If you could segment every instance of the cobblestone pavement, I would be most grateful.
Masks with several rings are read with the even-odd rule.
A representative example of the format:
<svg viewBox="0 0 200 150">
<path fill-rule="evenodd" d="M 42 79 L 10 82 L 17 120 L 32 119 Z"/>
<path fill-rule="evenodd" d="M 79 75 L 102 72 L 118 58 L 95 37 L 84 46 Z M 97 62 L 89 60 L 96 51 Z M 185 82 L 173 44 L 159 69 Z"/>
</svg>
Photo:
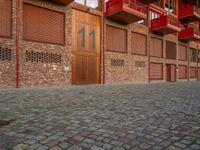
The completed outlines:
<svg viewBox="0 0 200 150">
<path fill-rule="evenodd" d="M 9 149 L 30 150 L 34 149 L 41 150 L 58 150 L 62 149 L 67 150 L 132 150 L 149 149 L 158 150 L 162 149 L 177 150 L 182 149 L 187 150 L 200 149 L 200 82 L 180 82 L 178 83 L 150 84 L 136 85 L 111 85 L 89 86 L 65 87 L 38 88 L 26 89 L 18 89 L 0 90 L 0 115 L 1 119 L 14 119 L 16 120 L 7 126 L 0 127 L 0 150 Z"/>
</svg>

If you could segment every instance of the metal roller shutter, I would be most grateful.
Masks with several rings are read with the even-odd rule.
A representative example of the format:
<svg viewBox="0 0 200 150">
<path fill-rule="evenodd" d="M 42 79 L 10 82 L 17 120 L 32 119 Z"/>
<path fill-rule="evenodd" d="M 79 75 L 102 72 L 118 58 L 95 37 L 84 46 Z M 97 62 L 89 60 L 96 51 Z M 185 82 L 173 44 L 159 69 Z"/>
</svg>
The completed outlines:
<svg viewBox="0 0 200 150">
<path fill-rule="evenodd" d="M 10 0 L 0 0 L 0 36 L 6 37 L 10 37 L 11 35 L 11 30 L 12 26 L 11 28 L 12 22 L 11 24 L 12 20 L 12 1 Z"/>
<path fill-rule="evenodd" d="M 190 67 L 190 78 L 196 78 L 197 77 L 196 74 L 196 67 Z"/>
<path fill-rule="evenodd" d="M 179 65 L 178 76 L 179 79 L 187 79 L 187 66 L 185 65 Z"/>
<path fill-rule="evenodd" d="M 57 12 L 43 8 L 27 4 L 24 4 L 23 6 L 24 26 L 24 39 L 27 40 L 43 42 L 49 43 L 60 44 L 64 44 L 64 20 L 64 13 Z"/>
<path fill-rule="evenodd" d="M 187 59 L 187 46 L 181 45 L 179 45 L 178 56 L 179 54 L 179 60 L 186 61 Z"/>
<path fill-rule="evenodd" d="M 162 80 L 163 78 L 163 64 L 161 63 L 151 63 L 150 66 L 150 79 L 153 80 Z"/>
<path fill-rule="evenodd" d="M 151 45 L 150 56 L 155 57 L 161 57 L 159 58 L 163 57 L 163 41 L 161 39 L 155 38 L 152 37 L 151 40 Z"/>
<path fill-rule="evenodd" d="M 131 50 L 132 54 L 141 55 L 146 55 L 147 53 L 147 36 L 145 35 L 132 32 L 131 41 Z"/>
<path fill-rule="evenodd" d="M 107 26 L 106 29 L 106 42 L 107 50 L 116 52 L 120 52 L 125 53 L 127 50 L 127 31 L 122 29 L 110 26 Z"/>
<path fill-rule="evenodd" d="M 171 41 L 166 41 L 166 58 L 169 59 L 176 59 L 176 43 L 170 42 Z"/>
</svg>

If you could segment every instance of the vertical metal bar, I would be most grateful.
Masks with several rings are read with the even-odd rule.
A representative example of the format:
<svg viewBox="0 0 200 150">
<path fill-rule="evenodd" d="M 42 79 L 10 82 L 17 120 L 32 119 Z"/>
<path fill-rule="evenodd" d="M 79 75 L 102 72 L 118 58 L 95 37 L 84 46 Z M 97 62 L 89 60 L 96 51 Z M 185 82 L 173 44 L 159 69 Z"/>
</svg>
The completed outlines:
<svg viewBox="0 0 200 150">
<path fill-rule="evenodd" d="M 150 57 L 151 43 L 151 39 L 150 24 L 151 23 L 150 20 L 151 22 L 150 18 L 151 20 L 150 15 L 151 15 L 150 12 L 150 4 L 148 4 L 147 7 L 147 22 L 148 32 L 148 36 L 147 41 L 148 39 L 147 43 L 148 41 L 148 81 L 150 84 Z"/>
<path fill-rule="evenodd" d="M 103 84 L 105 84 L 105 39 L 107 38 L 105 32 L 106 28 L 105 27 L 106 23 L 105 25 L 105 16 L 103 15 L 102 17 L 104 18 L 102 19 L 103 21 L 102 25 L 103 23 L 103 30 L 102 28 L 103 32 L 102 31 L 103 35 L 102 42 L 103 48 L 102 46 L 103 51 L 102 49 L 103 64 L 102 65 L 104 66 L 100 67 L 104 69 L 102 69 L 103 71 Z M 105 1 L 103 0 L 102 3 L 103 8 L 102 6 L 102 9 L 104 15 L 105 12 Z"/>
<path fill-rule="evenodd" d="M 16 0 L 16 42 L 15 40 L 16 44 L 15 42 L 16 46 L 16 88 L 19 88 L 19 10 L 20 12 L 19 8 L 20 0 Z"/>
</svg>

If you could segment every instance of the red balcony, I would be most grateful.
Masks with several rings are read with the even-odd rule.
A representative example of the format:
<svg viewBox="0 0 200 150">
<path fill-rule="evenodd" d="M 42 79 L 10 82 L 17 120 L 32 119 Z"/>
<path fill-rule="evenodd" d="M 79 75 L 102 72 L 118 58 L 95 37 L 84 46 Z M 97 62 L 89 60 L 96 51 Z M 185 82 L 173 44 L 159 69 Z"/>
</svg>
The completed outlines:
<svg viewBox="0 0 200 150">
<path fill-rule="evenodd" d="M 200 14 L 195 6 L 182 6 L 184 5 L 180 6 L 179 7 L 179 20 L 183 21 L 184 22 L 194 22 L 199 20 L 200 18 Z M 182 4 L 178 4 L 180 5 Z"/>
<path fill-rule="evenodd" d="M 156 33 L 164 35 L 165 34 L 175 33 L 180 32 L 181 28 L 180 30 L 180 25 L 178 19 L 169 15 L 164 15 L 166 16 L 162 16 L 158 18 L 151 20 L 151 31 Z"/>
<path fill-rule="evenodd" d="M 67 5 L 74 1 L 75 0 L 50 0 L 55 2 L 63 5 Z"/>
<path fill-rule="evenodd" d="M 193 28 L 189 28 L 185 29 L 181 30 L 181 31 L 178 36 L 179 38 L 179 40 L 186 41 L 186 42 L 191 41 L 193 41 L 200 40 L 200 31 L 196 30 Z"/>
<path fill-rule="evenodd" d="M 148 4 L 153 3 L 159 0 L 138 0 L 145 4 Z"/>
<path fill-rule="evenodd" d="M 139 21 L 139 20 L 146 19 L 147 17 L 147 9 L 146 5 L 136 0 L 109 0 L 106 4 L 106 11 L 105 16 L 110 19 L 121 23 L 128 24 Z"/>
</svg>

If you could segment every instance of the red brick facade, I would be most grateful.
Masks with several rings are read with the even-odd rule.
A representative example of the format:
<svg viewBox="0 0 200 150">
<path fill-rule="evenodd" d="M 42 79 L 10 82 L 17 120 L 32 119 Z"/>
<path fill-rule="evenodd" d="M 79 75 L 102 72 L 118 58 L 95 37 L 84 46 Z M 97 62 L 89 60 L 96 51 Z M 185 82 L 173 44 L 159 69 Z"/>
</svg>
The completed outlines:
<svg viewBox="0 0 200 150">
<path fill-rule="evenodd" d="M 0 28 L 5 28 L 2 32 L 0 31 L 0 88 L 19 87 L 70 85 L 72 84 L 72 53 L 73 49 L 72 26 L 72 13 L 74 9 L 99 16 L 101 20 L 100 28 L 101 32 L 100 41 L 100 68 L 101 83 L 137 83 L 160 82 L 167 82 L 167 64 L 171 64 L 176 66 L 176 81 L 198 80 L 199 75 L 200 63 L 190 61 L 190 48 L 195 49 L 198 53 L 198 47 L 200 48 L 196 42 L 181 42 L 178 38 L 178 34 L 171 34 L 159 35 L 153 32 L 145 25 L 137 23 L 123 24 L 105 17 L 103 12 L 105 8 L 98 10 L 78 4 L 75 1 L 67 5 L 63 5 L 48 1 L 36 0 L 0 0 L 0 3 L 5 3 L 5 1 L 10 1 L 11 5 L 9 11 L 9 3 L 7 9 L 3 11 L 11 12 L 11 21 L 9 21 L 9 13 L 6 19 L 7 19 L 6 26 L 0 23 Z M 32 21 L 35 24 L 29 29 L 26 18 L 24 12 L 28 13 L 25 9 L 24 5 L 55 12 L 49 16 L 49 13 L 44 11 L 43 13 L 49 23 L 45 25 L 45 19 L 38 20 L 34 22 L 34 15 Z M 118 35 L 116 32 L 116 36 L 124 37 L 125 39 L 124 44 L 118 44 L 121 40 L 117 42 L 117 37 L 113 43 L 108 43 L 115 38 L 107 34 L 108 30 L 113 27 L 122 30 Z M 175 59 L 166 59 L 167 55 L 166 51 L 168 42 L 174 43 L 176 48 L 176 55 Z M 63 28 L 63 32 L 49 25 L 55 20 L 48 18 L 49 17 L 53 18 L 56 13 L 60 14 L 60 20 L 57 18 L 53 25 L 57 24 L 59 28 Z M 43 26 L 46 30 L 51 27 L 51 30 L 42 33 L 43 30 L 35 29 L 33 27 Z M 155 68 L 156 64 L 160 64 L 162 70 L 150 70 L 151 68 Z M 32 10 L 29 15 L 28 20 L 31 17 L 35 10 Z M 113 51 L 111 47 L 116 44 L 115 51 Z M 0 15 L 0 20 L 5 19 L 1 15 L 3 12 Z M 186 52 L 179 52 L 179 50 L 184 50 L 185 47 Z M 187 67 L 185 76 L 185 70 L 183 66 Z M 152 76 L 156 75 L 161 78 L 152 77 Z M 54 36 L 54 29 L 57 34 Z M 103 1 L 100 6 L 104 6 Z M 195 69 L 196 75 L 194 75 L 194 67 Z M 41 39 L 39 40 L 34 40 L 34 38 Z M 40 25 L 36 24 L 40 21 Z M 37 33 L 37 35 L 30 32 Z M 173 50 L 169 55 L 173 53 Z M 185 56 L 187 60 L 184 60 Z"/>
</svg>

